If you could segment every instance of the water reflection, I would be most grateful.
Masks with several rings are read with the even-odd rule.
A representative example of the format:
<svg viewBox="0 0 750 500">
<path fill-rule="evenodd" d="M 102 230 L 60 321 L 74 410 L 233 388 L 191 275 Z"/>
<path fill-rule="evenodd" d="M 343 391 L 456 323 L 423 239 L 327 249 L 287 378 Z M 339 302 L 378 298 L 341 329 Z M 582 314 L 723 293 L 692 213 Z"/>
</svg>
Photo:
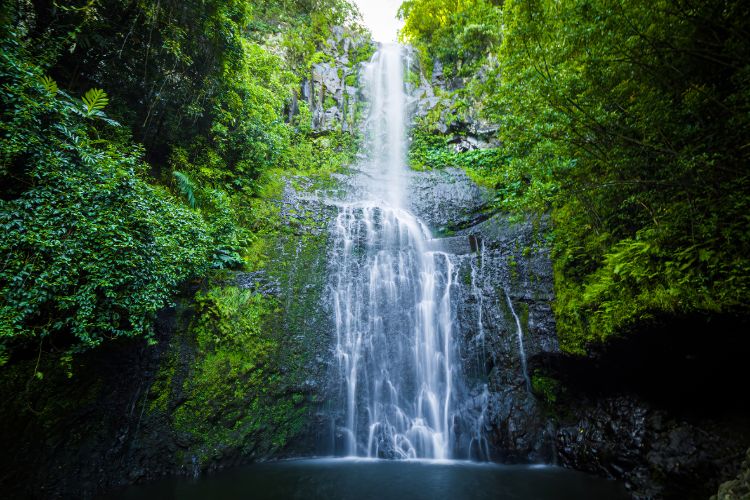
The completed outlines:
<svg viewBox="0 0 750 500">
<path fill-rule="evenodd" d="M 398 500 L 402 499 L 501 500 L 509 499 L 558 500 L 616 500 L 629 498 L 623 487 L 616 483 L 561 468 L 544 466 L 507 466 L 485 463 L 438 461 L 396 461 L 365 459 L 305 459 L 259 464 L 198 480 L 172 480 L 153 485 L 133 488 L 112 497 L 125 500 L 136 499 L 227 499 L 343 499 L 362 500 L 375 499 Z"/>
</svg>

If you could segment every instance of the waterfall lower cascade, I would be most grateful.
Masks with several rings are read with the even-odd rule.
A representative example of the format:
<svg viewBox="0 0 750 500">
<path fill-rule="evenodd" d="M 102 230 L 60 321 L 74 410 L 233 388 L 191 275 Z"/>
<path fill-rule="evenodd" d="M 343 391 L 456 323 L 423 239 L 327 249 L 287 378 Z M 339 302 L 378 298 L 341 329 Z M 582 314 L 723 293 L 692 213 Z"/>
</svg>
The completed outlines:
<svg viewBox="0 0 750 500">
<path fill-rule="evenodd" d="M 451 301 L 451 293 L 456 280 L 456 271 L 450 255 L 442 251 L 437 240 L 433 240 L 426 225 L 405 209 L 406 168 L 406 98 L 404 90 L 402 47 L 396 45 L 383 45 L 364 70 L 365 89 L 370 98 L 370 112 L 366 128 L 369 157 L 360 165 L 362 188 L 354 200 L 341 205 L 335 223 L 331 289 L 335 323 L 336 345 L 342 396 L 339 452 L 349 456 L 389 458 L 423 458 L 444 459 L 457 457 L 457 420 L 456 400 L 460 387 L 460 373 L 454 339 L 455 317 Z"/>
</svg>

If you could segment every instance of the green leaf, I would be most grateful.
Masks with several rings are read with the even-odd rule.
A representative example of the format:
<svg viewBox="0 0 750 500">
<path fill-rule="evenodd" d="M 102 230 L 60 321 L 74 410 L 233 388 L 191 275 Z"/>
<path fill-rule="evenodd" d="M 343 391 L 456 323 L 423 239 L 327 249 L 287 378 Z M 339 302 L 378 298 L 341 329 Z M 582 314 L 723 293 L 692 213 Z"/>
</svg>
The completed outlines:
<svg viewBox="0 0 750 500">
<path fill-rule="evenodd" d="M 53 94 L 53 95 L 58 93 L 58 87 L 55 81 L 46 75 L 41 77 L 40 81 L 42 85 L 48 93 Z"/>
<path fill-rule="evenodd" d="M 101 89 L 93 88 L 87 91 L 82 100 L 86 108 L 86 112 L 87 116 L 91 116 L 95 115 L 103 109 L 109 102 L 106 92 Z"/>
<path fill-rule="evenodd" d="M 190 207 L 194 209 L 198 207 L 199 205 L 198 201 L 195 195 L 196 187 L 193 181 L 185 174 L 178 171 L 174 171 L 173 174 L 176 180 L 179 189 L 187 201 Z"/>
</svg>

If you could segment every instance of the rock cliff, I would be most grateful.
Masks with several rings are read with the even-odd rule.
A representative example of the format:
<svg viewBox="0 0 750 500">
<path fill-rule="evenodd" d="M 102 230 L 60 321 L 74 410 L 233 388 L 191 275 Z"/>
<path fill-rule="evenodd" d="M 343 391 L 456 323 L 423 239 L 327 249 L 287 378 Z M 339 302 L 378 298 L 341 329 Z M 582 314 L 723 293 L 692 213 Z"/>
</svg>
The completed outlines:
<svg viewBox="0 0 750 500">
<path fill-rule="evenodd" d="M 639 325 L 639 329 L 585 357 L 570 355 L 560 351 L 555 332 L 553 266 L 546 239 L 549 235 L 549 221 L 512 218 L 492 208 L 492 194 L 475 185 L 461 170 L 448 168 L 413 174 L 413 211 L 429 223 L 462 265 L 460 318 L 463 359 L 475 398 L 485 399 L 485 426 L 496 460 L 553 463 L 622 481 L 635 498 L 707 498 L 721 482 L 735 476 L 750 440 L 748 404 L 731 389 L 734 382 L 746 379 L 741 358 L 748 348 L 741 331 L 746 325 L 700 318 L 662 318 Z M 453 110 L 462 81 L 446 82 L 437 64 L 428 79 L 416 63 L 411 62 L 410 90 L 416 124 L 448 139 L 458 152 L 498 146 L 492 137 L 496 127 L 478 118 L 482 102 L 470 102 L 469 112 L 457 117 Z M 721 491 L 741 491 L 741 476 Z"/>
</svg>

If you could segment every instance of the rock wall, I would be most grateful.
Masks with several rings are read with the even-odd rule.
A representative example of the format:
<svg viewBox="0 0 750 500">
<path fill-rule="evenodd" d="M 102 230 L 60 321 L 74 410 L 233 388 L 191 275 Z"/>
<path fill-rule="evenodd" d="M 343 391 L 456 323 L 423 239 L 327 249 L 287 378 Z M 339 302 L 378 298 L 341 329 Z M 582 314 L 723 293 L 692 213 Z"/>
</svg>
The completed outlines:
<svg viewBox="0 0 750 500">
<path fill-rule="evenodd" d="M 531 461 L 548 462 L 553 459 L 554 430 L 532 391 L 531 382 L 533 375 L 529 366 L 524 367 L 524 357 L 531 360 L 540 353 L 558 351 L 550 302 L 552 298 L 552 271 L 547 250 L 543 242 L 544 226 L 525 221 L 513 221 L 505 214 L 486 211 L 492 194 L 477 186 L 459 168 L 413 173 L 412 192 L 413 210 L 442 237 L 443 247 L 452 255 L 460 276 L 456 292 L 457 320 L 460 330 L 462 363 L 473 399 L 480 398 L 485 390 L 485 430 L 492 445 L 491 458 L 502 461 Z"/>
<path fill-rule="evenodd" d="M 491 211 L 491 194 L 474 185 L 460 170 L 448 169 L 414 174 L 412 185 L 413 210 L 429 224 L 461 265 L 459 319 L 463 342 L 461 355 L 474 398 L 485 400 L 485 429 L 493 448 L 493 458 L 501 461 L 552 463 L 622 481 L 635 498 L 707 498 L 721 482 L 735 476 L 750 441 L 750 406 L 739 394 L 748 383 L 742 360 L 750 348 L 744 332 L 748 326 L 730 317 L 724 322 L 709 318 L 658 318 L 588 357 L 574 357 L 559 351 L 555 332 L 552 264 L 546 239 L 549 221 L 519 220 Z M 412 60 L 411 95 L 416 122 L 450 138 L 457 151 L 497 146 L 491 135 L 498 129 L 475 116 L 482 103 L 473 103 L 470 114 L 457 118 L 448 112 L 456 97 L 450 92 L 464 85 L 461 81 L 446 82 L 436 65 L 430 81 Z M 741 478 L 724 489 L 741 488 Z M 524 374 L 521 344 L 527 361 Z M 522 326 L 520 339 L 515 316 Z"/>
<path fill-rule="evenodd" d="M 307 105 L 312 115 L 312 129 L 322 132 L 333 131 L 351 131 L 356 129 L 361 106 L 360 90 L 358 84 L 361 65 L 374 52 L 371 40 L 364 35 L 350 32 L 341 27 L 333 27 L 332 38 L 327 41 L 326 60 L 312 64 L 310 75 L 302 84 L 300 97 Z"/>
<path fill-rule="evenodd" d="M 454 91 L 463 88 L 468 82 L 468 78 L 455 78 L 449 81 L 444 78 L 440 62 L 436 59 L 429 80 L 419 61 L 418 55 L 414 49 L 407 47 L 407 86 L 413 117 L 418 121 L 422 121 L 431 130 L 437 133 L 449 135 L 456 150 L 460 152 L 497 146 L 499 143 L 496 138 L 498 126 L 482 118 L 481 113 L 484 103 L 472 99 L 468 106 L 462 106 L 462 113 L 454 113 L 459 97 Z M 487 77 L 489 68 L 483 68 L 479 73 L 479 80 Z"/>
<path fill-rule="evenodd" d="M 542 356 L 535 360 L 539 370 L 555 382 L 554 399 L 546 404 L 551 419 L 557 427 L 556 442 L 558 462 L 564 466 L 622 480 L 637 498 L 707 498 L 724 481 L 736 475 L 745 450 L 750 444 L 750 406 L 745 398 L 737 397 L 747 377 L 742 368 L 748 342 L 741 333 L 748 326 L 696 318 L 664 318 L 652 325 L 642 324 L 639 329 L 585 357 L 572 357 L 560 353 Z"/>
</svg>

